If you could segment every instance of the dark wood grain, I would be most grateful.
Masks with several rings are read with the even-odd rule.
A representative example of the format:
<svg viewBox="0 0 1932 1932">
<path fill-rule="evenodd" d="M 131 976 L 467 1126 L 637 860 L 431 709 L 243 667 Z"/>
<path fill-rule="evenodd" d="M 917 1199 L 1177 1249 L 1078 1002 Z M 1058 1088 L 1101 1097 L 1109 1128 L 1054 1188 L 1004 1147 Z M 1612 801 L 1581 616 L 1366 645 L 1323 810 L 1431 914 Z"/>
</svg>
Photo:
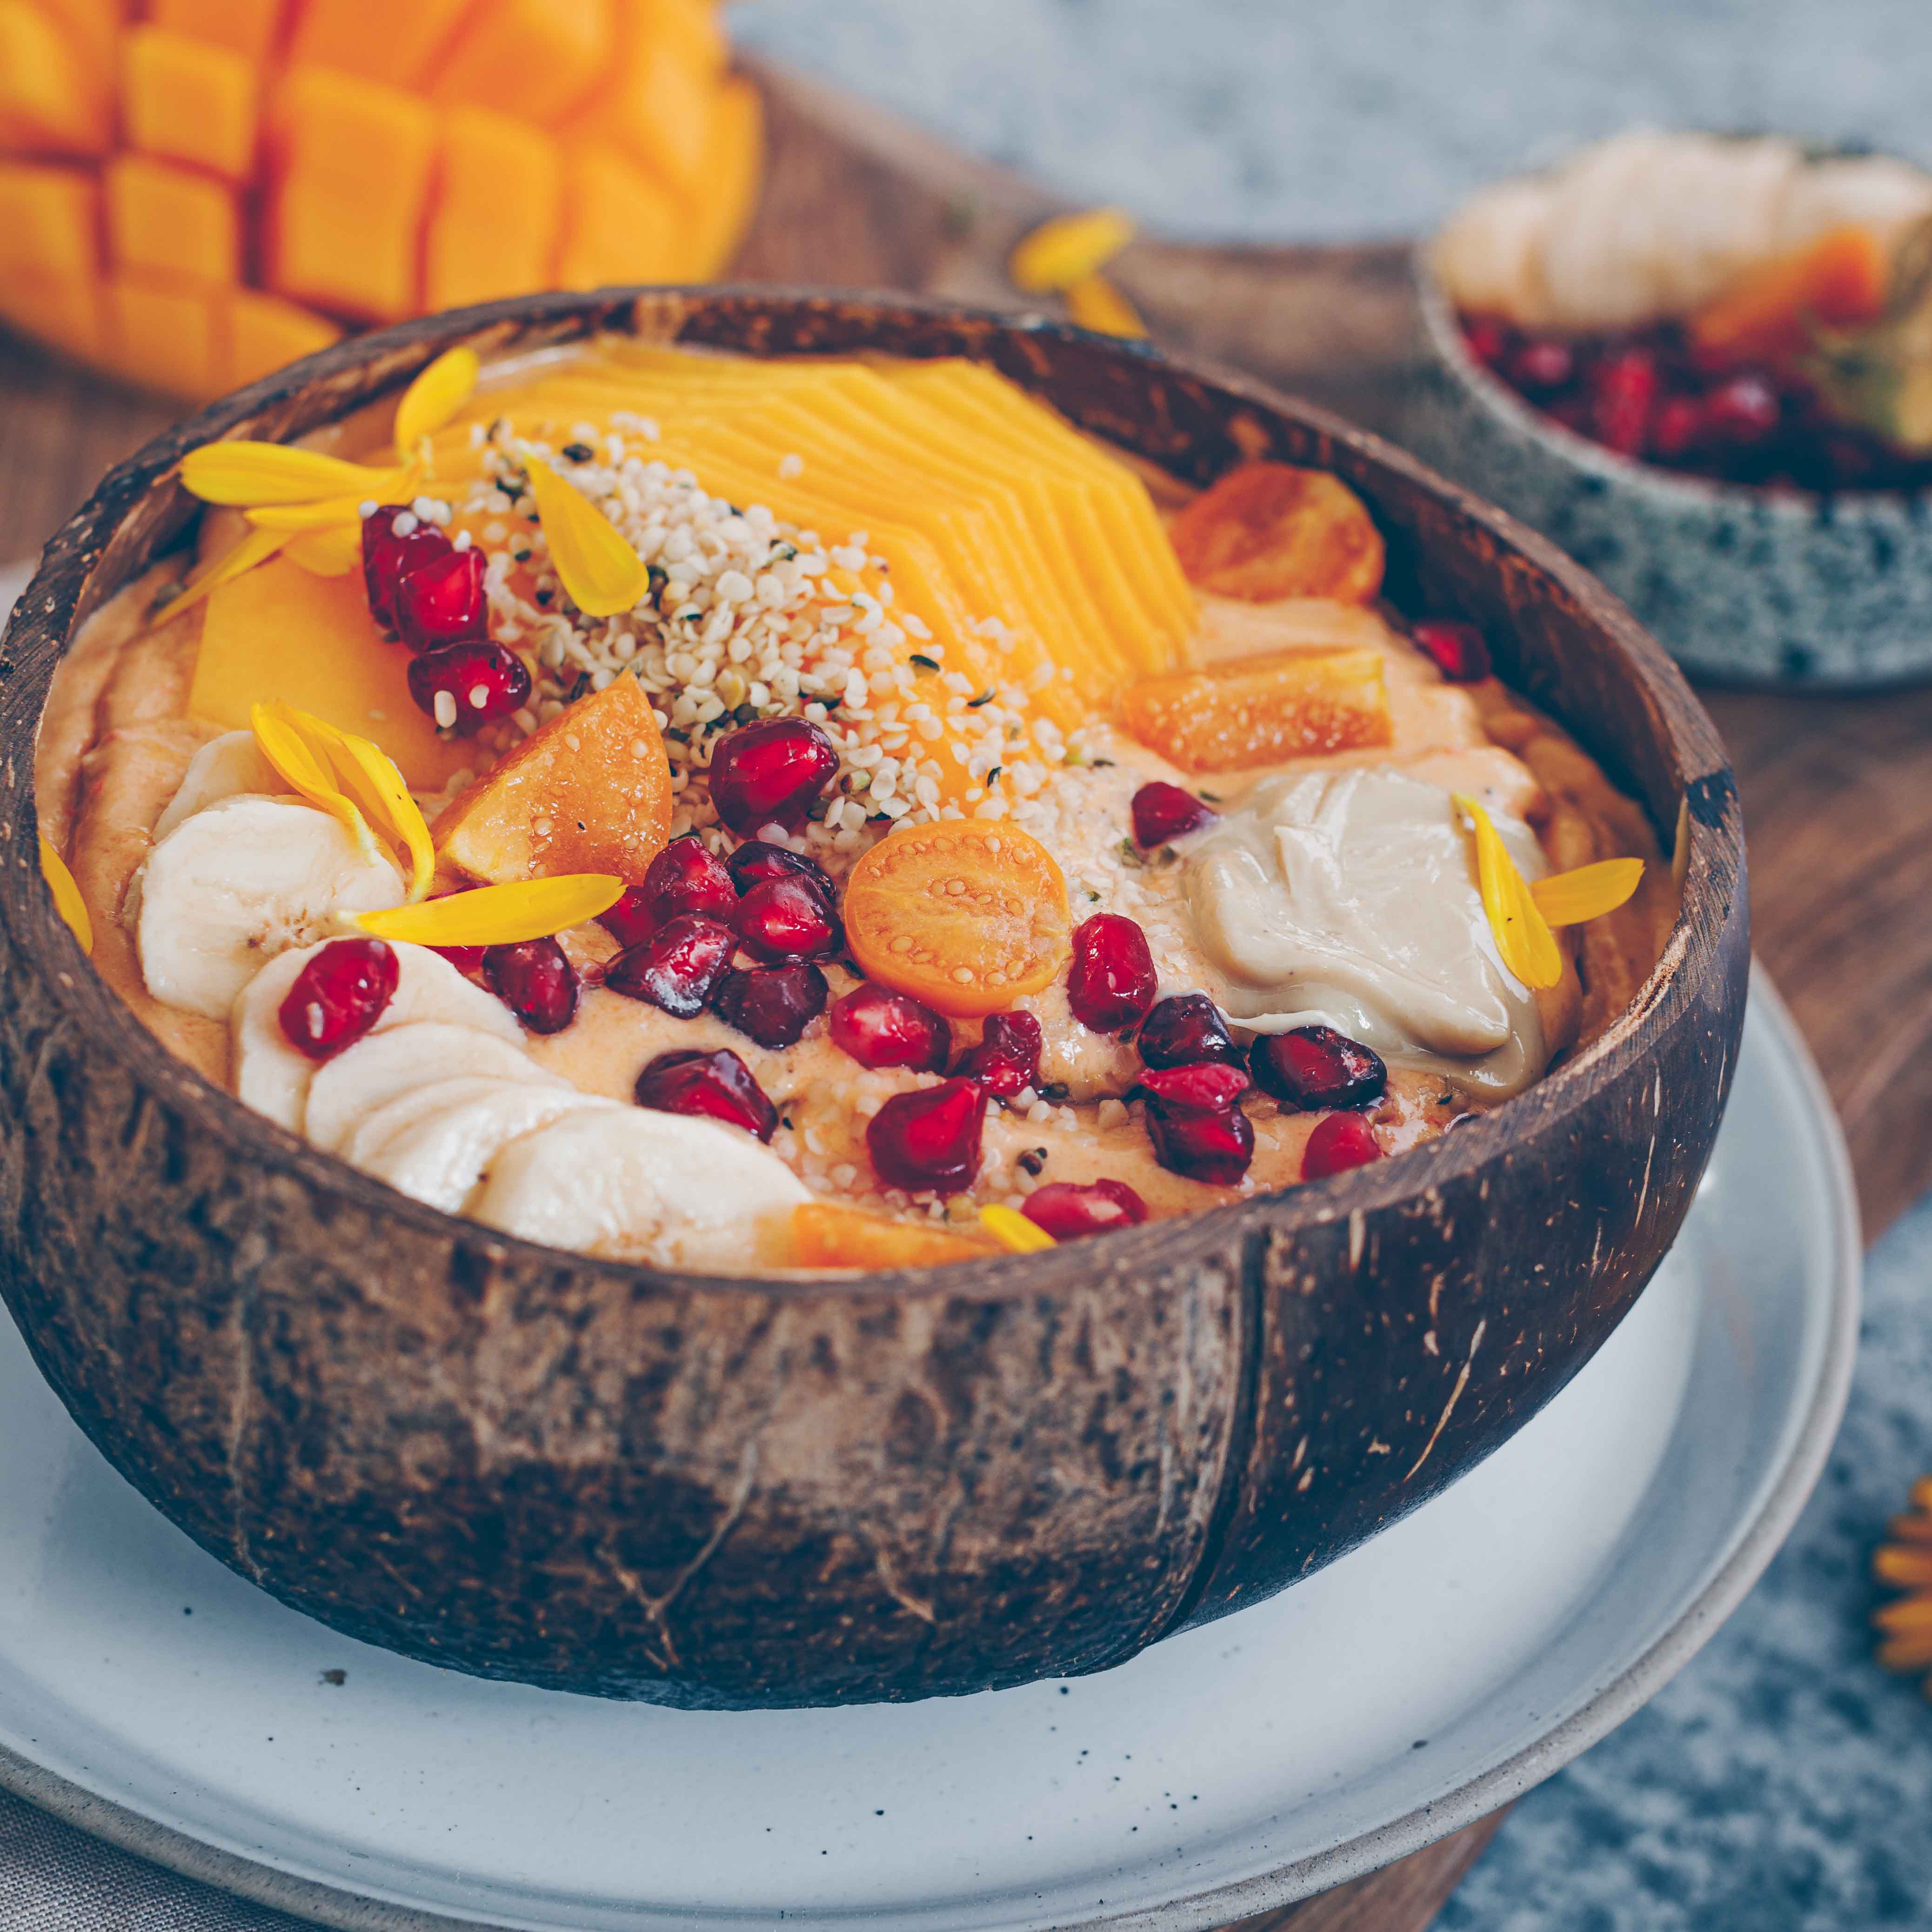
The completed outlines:
<svg viewBox="0 0 1932 1932">
<path fill-rule="evenodd" d="M 1732 748 L 1750 826 L 1756 943 L 1817 1051 L 1850 1132 L 1869 1227 L 1874 1232 L 1932 1179 L 1932 695 L 1850 700 L 1714 694 L 1711 705 Z M 766 74 L 774 163 L 765 202 L 740 266 L 747 278 L 910 289 L 1018 308 L 1000 270 L 1010 242 L 1054 204 L 1031 183 L 948 151 L 916 132 L 812 84 Z M 1201 248 L 1152 238 L 1136 243 L 1117 274 L 1163 341 L 1235 364 L 1376 426 L 1415 352 L 1403 244 L 1338 249 Z M 0 337 L 0 558 L 34 549 L 78 504 L 102 471 L 152 435 L 172 413 L 164 405 L 98 382 L 32 349 Z M 1247 1932 L 1420 1932 L 1496 1827 L 1492 1818 L 1367 1879 L 1244 1925 Z"/>
</svg>

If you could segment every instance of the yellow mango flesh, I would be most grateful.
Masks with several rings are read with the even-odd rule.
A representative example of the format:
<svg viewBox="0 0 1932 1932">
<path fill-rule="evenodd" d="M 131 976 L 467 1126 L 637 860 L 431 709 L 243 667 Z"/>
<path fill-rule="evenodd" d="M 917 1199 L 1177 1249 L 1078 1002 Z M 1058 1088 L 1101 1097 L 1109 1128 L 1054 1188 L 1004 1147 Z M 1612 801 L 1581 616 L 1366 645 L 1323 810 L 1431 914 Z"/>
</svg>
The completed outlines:
<svg viewBox="0 0 1932 1932">
<path fill-rule="evenodd" d="M 393 759 L 413 790 L 436 791 L 460 770 L 475 768 L 479 754 L 463 740 L 444 742 L 410 696 L 406 678 L 410 652 L 383 638 L 370 617 L 360 571 L 332 579 L 314 576 L 279 557 L 217 588 L 206 598 L 199 652 L 188 704 L 191 715 L 226 729 L 247 728 L 254 704 L 280 700 L 376 742 Z"/>
<path fill-rule="evenodd" d="M 104 172 L 108 246 L 113 260 L 124 268 L 213 283 L 233 284 L 239 279 L 241 226 L 232 192 L 222 183 L 190 170 L 140 155 L 122 154 Z"/>
<path fill-rule="evenodd" d="M 220 380 L 224 387 L 239 387 L 332 344 L 340 338 L 340 330 L 310 311 L 277 297 L 239 288 L 230 293 L 227 306 L 226 365 Z"/>
<path fill-rule="evenodd" d="M 106 287 L 106 356 L 117 372 L 136 384 L 164 392 L 213 386 L 222 364 L 220 312 L 215 294 L 193 284 L 128 272 L 111 277 Z"/>
<path fill-rule="evenodd" d="M 436 54 L 470 4 L 470 0 L 411 0 L 400 7 L 392 0 L 302 0 L 289 50 L 291 62 L 324 66 L 402 88 L 418 86 Z"/>
<path fill-rule="evenodd" d="M 46 14 L 25 0 L 0 0 L 0 149 L 35 154 L 88 155 L 106 152 L 111 137 L 110 98 L 105 76 L 93 68 L 80 45 Z"/>
<path fill-rule="evenodd" d="M 98 272 L 98 191 L 94 177 L 81 170 L 67 166 L 16 163 L 0 164 L 0 272 L 69 282 L 89 280 Z"/>
<path fill-rule="evenodd" d="M 430 79 L 430 98 L 440 104 L 472 104 L 547 123 L 574 105 L 594 83 L 611 52 L 614 34 L 610 0 L 485 0 L 440 58 Z"/>
<path fill-rule="evenodd" d="M 614 147 L 594 143 L 574 146 L 566 157 L 564 232 L 558 261 L 558 280 L 566 286 L 588 288 L 632 281 L 675 280 L 680 265 L 678 207 L 670 191 Z"/>
<path fill-rule="evenodd" d="M 150 25 L 133 28 L 122 40 L 120 76 L 122 120 L 128 139 L 136 151 L 198 166 L 238 182 L 248 179 L 255 159 L 259 117 L 257 70 L 234 50 Z"/>
<path fill-rule="evenodd" d="M 509 295 L 541 283 L 556 252 L 563 202 L 562 162 L 556 143 L 545 134 L 526 124 L 480 108 L 457 108 L 444 122 L 434 196 L 424 242 L 424 302 L 433 310 L 470 304 Z"/>
</svg>

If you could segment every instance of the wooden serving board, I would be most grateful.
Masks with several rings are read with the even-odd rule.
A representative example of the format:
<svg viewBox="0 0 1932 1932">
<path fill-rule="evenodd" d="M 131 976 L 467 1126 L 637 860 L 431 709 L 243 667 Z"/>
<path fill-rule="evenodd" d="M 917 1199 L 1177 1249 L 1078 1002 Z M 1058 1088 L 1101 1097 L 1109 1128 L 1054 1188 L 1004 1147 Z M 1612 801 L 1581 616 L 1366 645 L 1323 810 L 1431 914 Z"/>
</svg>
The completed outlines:
<svg viewBox="0 0 1932 1932">
<path fill-rule="evenodd" d="M 1932 1180 L 1932 688 L 1855 700 L 1707 691 L 1702 694 L 1733 752 L 1749 826 L 1756 944 L 1816 1053 L 1850 1138 L 1868 1233 L 1874 1235 Z M 956 152 L 850 98 L 788 74 L 761 69 L 770 114 L 771 156 L 765 199 L 739 264 L 740 280 L 911 290 L 1010 309 L 1028 306 L 1006 281 L 1002 265 L 1018 236 L 1060 205 L 1033 184 Z M 1232 364 L 1378 428 L 1420 350 L 1405 243 L 1316 248 L 1234 248 L 1138 241 L 1116 264 L 1116 275 L 1162 342 Z M 32 552 L 78 506 L 104 470 L 165 426 L 176 410 L 96 380 L 27 345 L 0 335 L 0 561 Z M 1282 1910 L 1242 1922 L 1238 1932 L 1422 1932 L 1498 1826 L 1498 1815 L 1375 1874 Z"/>
</svg>

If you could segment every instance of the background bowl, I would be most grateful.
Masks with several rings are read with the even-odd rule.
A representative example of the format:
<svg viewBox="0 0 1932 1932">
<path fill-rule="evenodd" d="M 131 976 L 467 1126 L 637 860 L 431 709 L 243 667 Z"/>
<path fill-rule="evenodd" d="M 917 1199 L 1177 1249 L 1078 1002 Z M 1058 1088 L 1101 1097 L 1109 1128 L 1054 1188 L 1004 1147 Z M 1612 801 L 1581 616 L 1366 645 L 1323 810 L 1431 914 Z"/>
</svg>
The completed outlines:
<svg viewBox="0 0 1932 1932">
<path fill-rule="evenodd" d="M 1423 458 L 1530 524 L 1603 579 L 1693 674 L 1736 683 L 1831 689 L 1882 686 L 1932 676 L 1932 519 L 1922 499 L 1894 492 L 1850 492 L 1829 497 L 1732 485 L 1675 474 L 1622 456 L 1546 418 L 1481 364 L 1468 350 L 1451 305 L 1427 266 L 1426 248 L 1414 256 L 1426 352 L 1397 406 L 1400 440 Z"/>
<path fill-rule="evenodd" d="M 199 1543 L 281 1598 L 351 1635 L 466 1670 L 577 1690 L 712 1707 L 825 1703 L 956 1693 L 1107 1667 L 1170 1631 L 1242 1607 L 1305 1575 L 1427 1498 L 1508 1437 L 1564 1385 L 1629 1309 L 1676 1232 L 1710 1149 L 1737 1054 L 1749 948 L 1741 821 L 1722 746 L 1678 674 L 1612 598 L 1552 547 L 1372 438 L 1260 388 L 1080 332 L 887 298 L 726 290 L 527 298 L 410 324 L 341 346 L 212 407 L 116 471 L 51 545 L 0 650 L 0 779 L 8 795 L 0 907 L 0 1286 L 47 1378 L 111 1462 Z M 526 1245 L 414 1203 L 267 1124 L 168 1054 L 88 968 L 40 883 L 34 856 L 32 748 L 52 670 L 79 621 L 188 532 L 198 510 L 175 476 L 184 451 L 220 435 L 298 436 L 389 393 L 455 341 L 490 352 L 570 341 L 608 327 L 759 355 L 867 350 L 985 360 L 1087 426 L 1196 482 L 1257 454 L 1334 470 L 1371 504 L 1390 546 L 1391 596 L 1484 623 L 1504 676 L 1563 718 L 1679 846 L 1684 911 L 1642 994 L 1603 1039 L 1523 1096 L 1421 1150 L 1309 1186 L 1031 1256 L 830 1282 L 723 1280 L 646 1271 Z"/>
</svg>

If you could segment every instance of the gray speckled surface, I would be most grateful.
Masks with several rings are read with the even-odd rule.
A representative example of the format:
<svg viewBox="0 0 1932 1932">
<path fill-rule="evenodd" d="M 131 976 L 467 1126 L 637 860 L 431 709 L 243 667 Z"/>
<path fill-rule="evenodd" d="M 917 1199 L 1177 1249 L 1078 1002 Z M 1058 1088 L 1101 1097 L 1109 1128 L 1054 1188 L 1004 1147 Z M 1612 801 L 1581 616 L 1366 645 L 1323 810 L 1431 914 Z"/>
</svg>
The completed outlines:
<svg viewBox="0 0 1932 1932">
<path fill-rule="evenodd" d="M 1932 158 L 1923 92 L 1932 56 L 1932 12 L 1918 0 L 1359 0 L 1330 9 L 1257 0 L 755 0 L 734 10 L 743 40 L 903 111 L 952 140 L 1033 172 L 1079 199 L 1118 200 L 1176 233 L 1277 240 L 1417 232 L 1481 181 L 1640 118 L 1671 124 L 1785 128 Z M 1932 1929 L 1932 1704 L 1871 1666 L 1864 1620 L 1875 1598 L 1865 1579 L 1872 1540 L 1915 1476 L 1932 1468 L 1932 1201 L 1874 1251 L 1858 1384 L 1832 1468 L 1792 1542 L 1734 1621 L 1652 1707 L 1520 1806 L 1440 1922 L 1444 1932 L 1856 1932 L 1878 1925 Z"/>
</svg>

